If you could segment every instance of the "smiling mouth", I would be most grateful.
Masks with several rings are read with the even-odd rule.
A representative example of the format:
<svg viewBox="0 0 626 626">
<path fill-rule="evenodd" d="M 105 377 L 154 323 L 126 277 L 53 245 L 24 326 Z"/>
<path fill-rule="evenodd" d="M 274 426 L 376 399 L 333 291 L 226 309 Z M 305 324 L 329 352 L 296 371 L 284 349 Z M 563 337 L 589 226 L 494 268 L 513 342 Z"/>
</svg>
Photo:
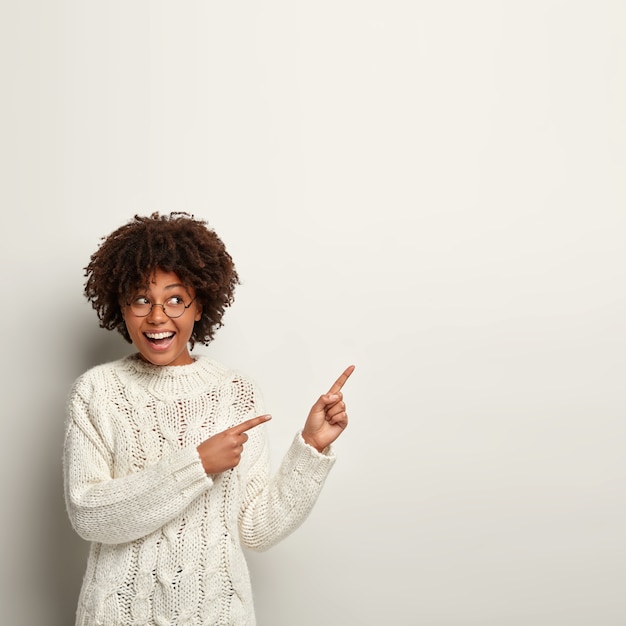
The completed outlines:
<svg viewBox="0 0 626 626">
<path fill-rule="evenodd" d="M 166 344 L 175 336 L 175 332 L 160 332 L 156 333 L 144 333 L 145 337 L 154 345 L 157 346 Z"/>
</svg>

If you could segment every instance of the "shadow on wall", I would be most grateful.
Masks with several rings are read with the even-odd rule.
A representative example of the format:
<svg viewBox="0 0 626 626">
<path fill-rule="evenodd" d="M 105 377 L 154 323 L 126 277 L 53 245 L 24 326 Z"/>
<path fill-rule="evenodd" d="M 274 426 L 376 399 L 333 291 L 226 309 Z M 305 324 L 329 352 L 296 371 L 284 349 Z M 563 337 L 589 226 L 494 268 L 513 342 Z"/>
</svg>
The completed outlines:
<svg viewBox="0 0 626 626">
<path fill-rule="evenodd" d="M 55 448 L 49 454 L 40 484 L 41 492 L 38 502 L 41 523 L 40 546 L 36 547 L 40 567 L 36 575 L 41 578 L 36 586 L 42 594 L 43 605 L 46 606 L 47 626 L 68 626 L 74 623 L 77 600 L 86 564 L 89 544 L 78 536 L 72 528 L 66 511 L 63 490 L 62 463 L 62 450 L 64 430 L 66 398 L 74 379 L 57 380 L 59 389 L 54 392 L 54 397 L 49 400 L 55 409 L 50 417 L 55 429 L 54 436 Z M 132 352 L 133 348 L 116 333 L 99 329 L 84 330 L 73 335 L 78 347 L 76 362 L 71 365 L 79 375 L 95 365 L 117 359 Z"/>
</svg>

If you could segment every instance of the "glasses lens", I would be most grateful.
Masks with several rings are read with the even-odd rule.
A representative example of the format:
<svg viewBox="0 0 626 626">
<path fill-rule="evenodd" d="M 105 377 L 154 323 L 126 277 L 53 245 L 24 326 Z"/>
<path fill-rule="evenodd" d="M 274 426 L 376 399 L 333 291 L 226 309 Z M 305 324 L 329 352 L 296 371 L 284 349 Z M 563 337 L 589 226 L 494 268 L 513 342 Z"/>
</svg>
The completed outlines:
<svg viewBox="0 0 626 626">
<path fill-rule="evenodd" d="M 147 299 L 143 298 L 137 298 L 130 302 L 130 308 L 133 314 L 139 317 L 147 316 L 150 312 L 152 305 Z"/>
<path fill-rule="evenodd" d="M 171 318 L 175 318 L 181 316 L 185 310 L 185 306 L 184 302 L 181 298 L 177 297 L 172 297 L 167 300 L 164 304 L 164 309 L 166 314 Z"/>
<path fill-rule="evenodd" d="M 129 303 L 130 308 L 133 314 L 138 317 L 144 317 L 150 314 L 153 308 L 153 306 L 161 307 L 167 316 L 171 318 L 176 318 L 181 316 L 187 308 L 183 300 L 179 297 L 171 297 L 162 304 L 155 303 L 154 305 L 145 297 L 139 297 Z"/>
</svg>

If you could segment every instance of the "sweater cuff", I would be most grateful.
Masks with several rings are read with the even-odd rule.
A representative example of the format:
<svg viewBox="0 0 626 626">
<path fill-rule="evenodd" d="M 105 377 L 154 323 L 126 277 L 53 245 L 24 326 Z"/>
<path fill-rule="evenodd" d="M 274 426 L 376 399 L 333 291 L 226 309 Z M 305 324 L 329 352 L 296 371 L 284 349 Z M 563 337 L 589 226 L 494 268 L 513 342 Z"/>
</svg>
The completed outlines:
<svg viewBox="0 0 626 626">
<path fill-rule="evenodd" d="M 294 443 L 299 445 L 300 447 L 304 446 L 308 452 L 318 457 L 323 458 L 335 459 L 336 457 L 334 450 L 331 444 L 325 448 L 320 452 L 316 448 L 305 442 L 302 436 L 302 430 L 297 433 Z"/>
<path fill-rule="evenodd" d="M 204 470 L 197 448 L 193 447 L 183 448 L 179 453 L 169 458 L 171 473 L 174 479 L 183 493 L 200 493 L 213 484 L 213 480 Z"/>
<path fill-rule="evenodd" d="M 295 473 L 313 480 L 315 483 L 322 484 L 336 461 L 336 458 L 330 446 L 325 449 L 322 453 L 318 451 L 312 446 L 306 443 L 302 437 L 301 432 L 298 432 L 286 456 L 287 466 Z"/>
</svg>

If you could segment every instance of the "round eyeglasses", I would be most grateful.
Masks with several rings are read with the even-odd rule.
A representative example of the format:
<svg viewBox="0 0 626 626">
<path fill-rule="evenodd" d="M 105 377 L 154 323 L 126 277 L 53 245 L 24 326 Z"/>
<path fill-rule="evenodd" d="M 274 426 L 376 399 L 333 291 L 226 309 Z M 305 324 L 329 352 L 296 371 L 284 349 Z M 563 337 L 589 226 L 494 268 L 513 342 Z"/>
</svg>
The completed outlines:
<svg viewBox="0 0 626 626">
<path fill-rule="evenodd" d="M 170 297 L 163 303 L 152 303 L 149 299 L 144 296 L 139 296 L 127 304 L 134 316 L 141 317 L 146 317 L 151 313 L 154 306 L 158 306 L 162 307 L 164 314 L 170 318 L 177 318 L 183 315 L 185 310 L 189 308 L 196 298 L 194 297 L 189 304 L 185 305 L 181 297 L 177 296 Z"/>
</svg>

